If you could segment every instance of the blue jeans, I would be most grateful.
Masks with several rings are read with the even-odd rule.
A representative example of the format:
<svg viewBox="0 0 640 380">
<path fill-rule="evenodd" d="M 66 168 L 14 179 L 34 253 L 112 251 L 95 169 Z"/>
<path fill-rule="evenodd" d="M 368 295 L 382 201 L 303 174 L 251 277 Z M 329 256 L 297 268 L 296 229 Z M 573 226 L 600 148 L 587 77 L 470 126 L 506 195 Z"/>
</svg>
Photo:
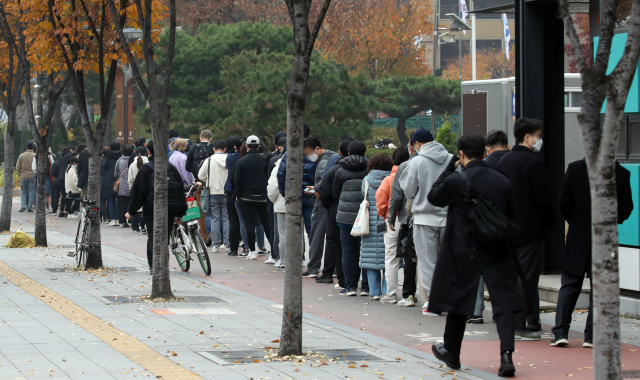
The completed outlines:
<svg viewBox="0 0 640 380">
<path fill-rule="evenodd" d="M 255 228 L 256 238 L 258 247 L 265 247 L 264 242 L 265 235 L 263 227 L 259 219 L 256 214 Z M 246 230 L 241 211 L 240 210 L 238 201 L 235 204 L 239 219 L 240 223 L 241 236 L 244 243 L 244 248 L 248 248 L 250 246 L 248 240 Z"/>
<path fill-rule="evenodd" d="M 113 222 L 113 220 L 118 220 L 117 198 L 117 194 L 113 193 L 114 194 L 110 194 L 108 199 L 109 205 L 109 210 L 110 218 Z"/>
<path fill-rule="evenodd" d="M 35 203 L 36 193 L 36 177 L 32 178 L 21 178 L 20 183 L 21 181 L 21 209 L 27 208 L 30 210 L 32 209 Z"/>
<path fill-rule="evenodd" d="M 361 238 L 351 236 L 350 233 L 353 226 L 348 226 L 346 227 L 340 226 L 340 240 L 342 247 L 342 260 L 343 270 L 345 277 L 345 289 L 354 290 L 358 288 L 358 283 L 360 276 L 361 270 L 359 266 L 360 246 Z M 369 290 L 367 271 L 366 269 L 362 269 L 362 280 L 361 289 L 367 291 Z"/>
<path fill-rule="evenodd" d="M 372 270 L 370 269 L 365 271 L 368 279 L 368 283 L 370 288 L 369 292 L 370 296 L 380 296 L 384 294 L 387 294 L 387 290 L 386 279 L 384 274 L 385 270 Z"/>
<path fill-rule="evenodd" d="M 229 221 L 227 207 L 227 199 L 226 195 L 223 197 L 210 196 L 210 210 L 209 214 L 211 218 L 212 246 L 218 247 L 222 244 L 229 248 Z M 222 226 L 222 235 L 221 232 L 221 228 Z"/>
</svg>

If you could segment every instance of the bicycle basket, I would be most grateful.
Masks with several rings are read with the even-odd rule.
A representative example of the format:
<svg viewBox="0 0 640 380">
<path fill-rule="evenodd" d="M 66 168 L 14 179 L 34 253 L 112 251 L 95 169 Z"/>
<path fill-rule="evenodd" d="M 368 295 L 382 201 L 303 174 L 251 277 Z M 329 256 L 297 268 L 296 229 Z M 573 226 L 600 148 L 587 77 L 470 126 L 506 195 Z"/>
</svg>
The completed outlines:
<svg viewBox="0 0 640 380">
<path fill-rule="evenodd" d="M 190 197 L 188 198 L 187 199 L 188 209 L 184 217 L 183 218 L 183 222 L 193 221 L 191 220 L 199 219 L 201 216 L 200 210 L 196 202 L 195 198 Z"/>
</svg>

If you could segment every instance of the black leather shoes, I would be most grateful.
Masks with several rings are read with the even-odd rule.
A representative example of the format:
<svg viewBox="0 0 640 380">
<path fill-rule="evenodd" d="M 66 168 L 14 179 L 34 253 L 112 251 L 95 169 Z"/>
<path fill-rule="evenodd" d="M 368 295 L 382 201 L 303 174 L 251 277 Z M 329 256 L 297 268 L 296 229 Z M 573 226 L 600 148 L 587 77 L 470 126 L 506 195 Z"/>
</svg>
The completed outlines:
<svg viewBox="0 0 640 380">
<path fill-rule="evenodd" d="M 316 284 L 317 283 L 333 283 L 333 279 L 331 277 L 327 277 L 321 276 L 315 279 Z"/>
<path fill-rule="evenodd" d="M 526 329 L 530 331 L 536 332 L 541 331 L 541 325 L 539 321 L 535 321 L 537 322 L 529 323 L 527 324 Z"/>
<path fill-rule="evenodd" d="M 516 370 L 512 360 L 512 353 L 507 351 L 501 354 L 501 362 L 498 374 L 498 376 L 503 377 L 514 377 Z"/>
<path fill-rule="evenodd" d="M 442 361 L 449 367 L 453 369 L 460 369 L 461 366 L 459 356 L 456 356 L 448 352 L 444 347 L 443 343 L 437 343 L 432 345 L 432 350 L 434 354 L 438 359 Z"/>
</svg>

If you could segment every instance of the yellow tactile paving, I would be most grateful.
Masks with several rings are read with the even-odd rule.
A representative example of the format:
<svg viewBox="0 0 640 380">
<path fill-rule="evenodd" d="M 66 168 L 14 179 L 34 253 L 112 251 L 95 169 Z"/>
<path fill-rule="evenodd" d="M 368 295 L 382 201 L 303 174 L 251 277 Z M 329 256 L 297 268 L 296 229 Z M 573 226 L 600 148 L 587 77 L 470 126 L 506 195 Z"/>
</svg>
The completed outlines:
<svg viewBox="0 0 640 380">
<path fill-rule="evenodd" d="M 131 360 L 154 374 L 157 378 L 166 379 L 183 379 L 187 377 L 191 379 L 202 379 L 200 376 L 180 366 L 163 356 L 132 336 L 117 329 L 92 314 L 87 312 L 73 302 L 17 271 L 0 260 L 0 275 L 6 278 L 14 284 L 46 304 L 60 314 L 98 338 Z"/>
</svg>

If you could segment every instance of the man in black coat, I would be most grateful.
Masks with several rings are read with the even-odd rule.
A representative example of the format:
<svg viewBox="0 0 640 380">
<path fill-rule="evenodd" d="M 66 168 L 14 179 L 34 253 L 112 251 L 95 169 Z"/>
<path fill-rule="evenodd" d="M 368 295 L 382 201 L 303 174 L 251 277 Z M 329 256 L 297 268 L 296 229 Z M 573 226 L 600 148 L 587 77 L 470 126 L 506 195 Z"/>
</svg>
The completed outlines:
<svg viewBox="0 0 640 380">
<path fill-rule="evenodd" d="M 78 178 L 77 187 L 81 189 L 81 197 L 83 198 L 87 196 L 88 192 L 88 174 L 89 170 L 88 165 L 88 156 L 85 144 L 79 144 L 77 148 L 78 153 L 78 162 L 77 166 Z"/>
<path fill-rule="evenodd" d="M 105 167 L 104 192 L 109 204 L 109 210 L 103 210 L 103 212 L 109 216 L 110 221 L 109 226 L 119 226 L 118 220 L 117 193 L 113 191 L 114 184 L 117 179 L 115 175 L 115 168 L 117 160 L 120 158 L 121 154 L 120 147 L 121 149 L 120 143 L 114 139 L 110 144 L 110 151 L 106 158 Z"/>
<path fill-rule="evenodd" d="M 541 122 L 535 119 L 519 118 L 514 125 L 514 134 L 517 145 L 500 159 L 496 169 L 504 174 L 511 182 L 516 207 L 514 221 L 520 227 L 521 231 L 513 247 L 516 252 L 522 268 L 521 295 L 522 311 L 516 315 L 516 334 L 523 337 L 539 339 L 540 335 L 533 332 L 540 331 L 538 288 L 541 267 L 544 259 L 544 246 L 545 228 L 555 225 L 555 213 L 553 205 L 553 200 L 542 160 L 532 153 L 541 150 L 543 126 Z"/>
<path fill-rule="evenodd" d="M 555 337 L 551 344 L 552 346 L 563 347 L 569 345 L 568 334 L 573 312 L 582 288 L 585 275 L 591 280 L 591 259 L 592 255 L 591 236 L 591 200 L 590 187 L 586 163 L 584 159 L 572 163 L 568 166 L 558 200 L 560 210 L 564 218 L 570 224 L 566 239 L 566 248 L 562 266 L 561 286 L 558 297 L 555 326 L 552 330 Z M 630 172 L 616 161 L 616 181 L 618 205 L 618 224 L 622 224 L 630 215 L 633 209 L 633 203 L 631 195 Z M 589 309 L 584 334 L 583 348 L 593 348 L 592 294 L 590 291 Z"/>
<path fill-rule="evenodd" d="M 147 143 L 148 156 L 149 162 L 141 166 L 131 188 L 130 201 L 125 216 L 128 220 L 142 208 L 142 213 L 146 223 L 147 231 L 147 255 L 150 271 L 152 271 L 153 261 L 154 207 L 151 196 L 154 190 L 153 178 L 154 170 L 154 148 L 153 139 Z M 167 244 L 169 244 L 170 231 L 175 223 L 180 224 L 187 208 L 186 199 L 184 197 L 184 203 L 180 206 L 181 210 L 168 210 L 168 214 L 167 223 L 168 223 Z M 182 183 L 182 178 L 177 168 L 170 163 L 167 163 L 167 174 L 172 176 Z"/>
<path fill-rule="evenodd" d="M 437 314 L 448 312 L 444 334 L 444 343 L 435 343 L 432 348 L 435 356 L 442 360 L 450 367 L 456 369 L 460 368 L 460 350 L 465 329 L 467 316 L 473 313 L 480 276 L 482 275 L 490 293 L 500 341 L 501 363 L 498 376 L 514 376 L 515 370 L 511 356 L 514 349 L 514 313 L 520 310 L 517 288 L 517 274 L 514 260 L 507 248 L 490 248 L 480 245 L 474 235 L 473 223 L 469 216 L 470 202 L 466 201 L 466 184 L 460 174 L 454 170 L 461 163 L 474 191 L 492 203 L 495 209 L 510 218 L 514 215 L 512 190 L 509 180 L 484 162 L 485 144 L 484 137 L 476 134 L 462 136 L 457 144 L 460 156 L 460 161 L 450 163 L 433 185 L 428 195 L 429 203 L 439 207 L 449 206 L 444 240 L 437 260 L 428 307 L 428 311 Z"/>
</svg>

